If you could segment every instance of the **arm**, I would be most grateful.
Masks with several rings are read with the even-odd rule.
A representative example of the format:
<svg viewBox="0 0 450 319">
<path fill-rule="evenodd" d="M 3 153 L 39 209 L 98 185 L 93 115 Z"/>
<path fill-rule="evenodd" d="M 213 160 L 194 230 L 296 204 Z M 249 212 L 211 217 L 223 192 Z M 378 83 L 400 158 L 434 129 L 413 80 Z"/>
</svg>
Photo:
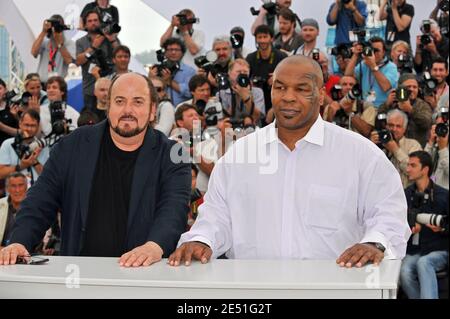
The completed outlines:
<svg viewBox="0 0 450 319">
<path fill-rule="evenodd" d="M 66 48 L 65 43 L 64 37 L 62 32 L 60 33 L 54 33 L 54 38 L 56 43 L 60 48 L 59 50 L 63 59 L 65 64 L 68 65 L 71 63 L 72 63 L 73 59 L 68 49 Z"/>
<path fill-rule="evenodd" d="M 418 142 L 414 140 L 415 143 L 408 149 L 407 150 L 400 148 L 396 142 L 395 141 L 391 141 L 386 144 L 386 148 L 390 151 L 397 160 L 399 163 L 400 170 L 405 174 L 406 174 L 407 165 L 408 163 L 409 157 L 408 155 L 413 152 L 416 151 L 423 150 Z M 391 143 L 395 143 L 396 147 L 392 147 L 389 145 L 387 145 Z"/>
<path fill-rule="evenodd" d="M 251 27 L 251 31 L 253 35 L 254 34 L 257 27 L 261 25 L 265 24 L 265 20 L 267 15 L 267 10 L 265 10 L 261 5 L 260 10 L 260 11 L 258 15 L 253 23 Z"/>
<path fill-rule="evenodd" d="M 386 20 L 388 16 L 387 11 L 387 7 L 386 9 L 387 4 L 387 0 L 383 0 L 383 2 L 380 7 L 379 13 L 379 17 L 380 21 Z"/>
<path fill-rule="evenodd" d="M 437 4 L 436 5 L 430 14 L 429 18 L 434 20 L 437 21 L 437 15 L 439 11 L 439 4 L 441 0 L 437 0 Z"/>
<path fill-rule="evenodd" d="M 416 38 L 416 49 L 414 59 L 415 64 L 419 66 L 423 65 L 422 64 L 422 49 L 420 45 L 421 43 L 420 41 L 421 37 L 419 34 Z"/>
<path fill-rule="evenodd" d="M 7 125 L 1 122 L 0 123 L 0 130 L 11 136 L 15 136 L 17 134 L 18 130 L 17 128 L 14 128 Z"/>
<path fill-rule="evenodd" d="M 350 76 L 355 77 L 355 68 L 358 62 L 358 56 L 357 54 L 353 54 L 347 65 L 346 69 L 345 70 L 345 74 L 346 76 Z"/>
<path fill-rule="evenodd" d="M 168 39 L 172 37 L 173 32 L 175 28 L 179 26 L 179 19 L 175 16 L 173 16 L 171 22 L 171 23 L 160 39 L 160 46 L 163 47 L 164 42 Z"/>
<path fill-rule="evenodd" d="M 366 137 L 369 137 L 373 129 L 373 126 L 372 126 L 362 119 L 359 115 L 356 115 L 352 117 L 351 122 L 351 126 L 355 129 L 362 135 Z"/>
<path fill-rule="evenodd" d="M 44 20 L 43 27 L 41 32 L 38 36 L 36 40 L 34 41 L 31 49 L 31 53 L 34 58 L 37 58 L 39 54 L 41 46 L 43 41 L 46 36 L 47 32 L 52 28 L 50 23 L 46 20 Z"/>
<path fill-rule="evenodd" d="M 398 11 L 398 10 L 396 6 L 393 6 L 392 11 L 393 15 L 393 19 L 398 32 L 401 32 L 408 28 L 411 23 L 412 19 L 412 17 L 408 15 L 404 14 L 401 18 Z"/>
<path fill-rule="evenodd" d="M 431 108 L 427 103 L 422 101 L 423 100 L 417 100 L 416 105 L 413 109 L 411 113 L 411 118 L 412 120 L 417 126 L 418 127 L 422 129 L 430 129 L 432 124 L 432 113 Z"/>
<path fill-rule="evenodd" d="M 353 18 L 358 26 L 364 26 L 367 15 L 367 10 L 366 6 L 362 7 L 358 9 L 354 3 L 352 2 L 345 6 L 349 9 L 352 10 L 352 14 Z M 363 10 L 360 13 L 359 9 Z"/>
<path fill-rule="evenodd" d="M 198 31 L 195 32 L 199 34 L 198 35 L 194 41 L 194 38 L 187 31 L 183 33 L 183 37 L 186 47 L 191 54 L 191 55 L 195 55 L 200 52 L 203 46 L 204 42 L 204 35 Z"/>
<path fill-rule="evenodd" d="M 336 25 L 338 16 L 340 1 L 341 0 L 336 0 L 336 3 L 331 5 L 327 17 L 327 23 L 331 26 Z"/>
</svg>

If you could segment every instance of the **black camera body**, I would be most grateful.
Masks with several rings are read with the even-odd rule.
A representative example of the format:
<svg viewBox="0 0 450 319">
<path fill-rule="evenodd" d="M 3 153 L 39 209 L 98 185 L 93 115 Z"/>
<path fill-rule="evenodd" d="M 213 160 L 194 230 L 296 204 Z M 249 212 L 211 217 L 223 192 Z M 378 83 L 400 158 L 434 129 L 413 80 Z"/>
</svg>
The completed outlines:
<svg viewBox="0 0 450 319">
<path fill-rule="evenodd" d="M 110 59 L 106 57 L 105 53 L 100 49 L 96 49 L 92 55 L 90 59 L 92 59 L 100 69 L 100 77 L 104 77 L 114 72 L 114 63 Z"/>
<path fill-rule="evenodd" d="M 432 96 L 434 93 L 436 89 L 437 85 L 437 80 L 431 76 L 431 75 L 427 70 L 425 73 L 424 71 L 422 78 L 419 82 L 419 84 L 421 91 L 424 96 Z"/>
<path fill-rule="evenodd" d="M 180 22 L 180 25 L 183 26 L 191 24 L 199 23 L 200 21 L 199 19 L 194 17 L 192 18 L 187 18 L 187 15 L 183 14 L 177 14 L 176 17 L 178 17 Z"/>
<path fill-rule="evenodd" d="M 392 133 L 387 129 L 383 129 L 381 130 L 377 130 L 377 133 L 379 137 L 379 140 L 381 144 L 385 144 L 389 142 L 394 139 L 393 138 Z"/>
<path fill-rule="evenodd" d="M 217 126 L 218 122 L 218 114 L 220 114 L 220 113 L 215 106 L 213 106 L 208 108 L 204 111 L 205 117 L 205 123 L 207 127 L 210 127 Z"/>
<path fill-rule="evenodd" d="M 356 100 L 361 97 L 362 93 L 360 86 L 357 84 L 355 84 L 352 88 L 347 94 L 346 97 L 351 100 L 353 101 Z"/>
<path fill-rule="evenodd" d="M 403 86 L 399 86 L 396 90 L 396 100 L 399 102 L 405 102 L 409 100 L 411 92 L 410 94 L 410 92 L 407 88 Z"/>
<path fill-rule="evenodd" d="M 312 57 L 313 59 L 318 62 L 320 58 L 320 49 L 316 48 L 315 48 L 311 51 Z"/>
<path fill-rule="evenodd" d="M 235 33 L 230 36 L 230 40 L 233 49 L 238 49 L 242 48 L 244 41 L 244 39 L 242 35 Z"/>
<path fill-rule="evenodd" d="M 14 141 L 11 145 L 15 151 L 19 159 L 26 158 L 27 158 L 38 148 L 42 148 L 46 146 L 47 146 L 47 142 L 43 139 L 38 139 L 40 138 L 35 137 L 30 141 L 32 142 L 27 142 L 25 141 L 29 139 L 25 139 L 21 134 L 17 134 L 14 139 Z"/>
<path fill-rule="evenodd" d="M 279 10 L 279 6 L 274 2 L 265 2 L 262 7 L 268 12 L 268 14 L 273 16 L 277 15 Z M 255 16 L 259 15 L 260 10 L 257 10 L 253 7 L 251 7 L 250 10 L 252 15 Z"/>
<path fill-rule="evenodd" d="M 352 30 L 353 34 L 357 37 L 357 43 L 359 43 L 365 46 L 367 45 L 366 38 L 366 33 L 367 35 L 366 29 L 362 28 L 356 28 Z"/>
<path fill-rule="evenodd" d="M 17 88 L 7 92 L 4 97 L 7 106 L 14 105 L 20 105 L 26 107 L 27 107 L 32 96 L 29 92 L 25 91 L 21 96 L 20 92 Z"/>
<path fill-rule="evenodd" d="M 449 12 L 450 7 L 449 0 L 442 0 L 439 4 L 439 9 L 444 12 Z"/>
<path fill-rule="evenodd" d="M 426 213 L 422 211 L 422 207 L 427 204 L 430 199 L 430 195 L 426 193 L 416 191 L 411 199 L 411 203 L 408 208 L 407 215 L 407 220 L 410 227 L 414 227 L 416 223 L 424 225 L 431 224 L 429 225 L 437 226 L 443 228 L 448 228 L 448 216 L 439 214 L 434 214 Z"/>
<path fill-rule="evenodd" d="M 253 86 L 261 88 L 265 88 L 264 87 L 267 83 L 268 78 L 261 76 L 256 76 L 256 75 L 252 77 L 251 80 Z"/>
<path fill-rule="evenodd" d="M 203 69 L 206 73 L 210 73 L 214 76 L 216 75 L 218 71 L 218 67 L 217 62 L 218 56 L 216 52 L 214 51 L 210 51 L 203 55 L 195 58 L 194 61 L 195 65 L 199 68 Z"/>
<path fill-rule="evenodd" d="M 244 74 L 239 74 L 236 79 L 237 84 L 242 87 L 244 88 L 249 86 L 250 84 L 250 79 L 248 75 Z"/>
<path fill-rule="evenodd" d="M 342 87 L 340 85 L 336 84 L 331 89 L 331 97 L 333 101 L 340 101 L 343 97 Z"/>
<path fill-rule="evenodd" d="M 72 29 L 70 27 L 70 26 L 62 24 L 58 19 L 47 19 L 46 21 L 51 24 L 52 30 L 51 28 L 50 31 L 49 29 L 47 34 L 49 38 L 53 32 L 52 29 L 57 33 L 60 33 L 64 31 Z"/>
<path fill-rule="evenodd" d="M 398 65 L 397 67 L 399 71 L 401 74 L 406 73 L 413 73 L 414 65 L 413 60 L 411 56 L 407 54 L 406 55 L 402 54 L 398 56 Z"/>
<path fill-rule="evenodd" d="M 173 76 L 180 68 L 180 63 L 175 61 L 172 61 L 166 58 L 162 49 L 156 51 L 157 57 L 157 59 L 159 63 L 153 66 L 157 68 L 157 75 L 162 78 L 162 70 L 164 69 L 168 69 L 171 73 Z"/>
<path fill-rule="evenodd" d="M 375 124 L 375 128 L 377 133 L 378 134 L 380 143 L 378 144 L 381 148 L 383 146 L 382 145 L 387 143 L 393 139 L 392 133 L 387 129 L 387 114 L 385 113 L 379 113 L 376 118 Z"/>
<path fill-rule="evenodd" d="M 442 137 L 442 138 L 448 135 L 449 131 L 449 117 L 448 108 L 444 107 L 440 109 L 440 114 L 442 118 L 443 122 L 444 123 L 438 123 L 435 128 L 435 132 L 437 136 Z"/>
<path fill-rule="evenodd" d="M 334 56 L 341 56 L 345 59 L 347 59 L 351 58 L 353 54 L 350 47 L 349 46 L 345 44 L 342 44 L 338 46 L 332 48 L 330 53 Z"/>
<path fill-rule="evenodd" d="M 354 0 L 342 0 L 342 2 L 344 5 L 348 4 Z"/>
<path fill-rule="evenodd" d="M 52 130 L 50 135 L 60 136 L 69 134 L 70 130 L 68 126 L 72 122 L 70 119 L 66 119 L 65 116 L 66 105 L 65 102 L 59 101 L 52 101 L 49 106 L 51 120 Z"/>
<path fill-rule="evenodd" d="M 228 75 L 225 73 L 217 73 L 216 77 L 215 77 L 217 84 L 218 90 L 226 90 L 230 88 L 231 86 L 231 84 Z"/>
</svg>

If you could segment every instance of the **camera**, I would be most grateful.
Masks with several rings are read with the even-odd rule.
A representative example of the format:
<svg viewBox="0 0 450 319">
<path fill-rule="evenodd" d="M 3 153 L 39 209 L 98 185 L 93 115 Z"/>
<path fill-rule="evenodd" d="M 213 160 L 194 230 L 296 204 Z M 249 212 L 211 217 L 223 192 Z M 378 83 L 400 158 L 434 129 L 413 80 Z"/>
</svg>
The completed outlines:
<svg viewBox="0 0 450 319">
<path fill-rule="evenodd" d="M 342 87 L 340 85 L 336 84 L 331 89 L 331 97 L 333 101 L 339 101 L 343 98 Z"/>
<path fill-rule="evenodd" d="M 311 52 L 312 56 L 313 59 L 318 62 L 320 58 L 320 50 L 318 48 L 314 48 Z"/>
<path fill-rule="evenodd" d="M 421 46 L 420 44 L 421 48 L 422 48 L 432 42 L 432 39 L 430 34 L 431 32 L 431 21 L 429 20 L 423 20 L 421 29 L 423 33 L 420 38 Z"/>
<path fill-rule="evenodd" d="M 20 96 L 20 92 L 17 88 L 10 91 L 5 94 L 5 100 L 7 105 L 20 105 L 26 107 L 27 107 L 32 96 L 32 94 L 26 91 L 21 95 Z"/>
<path fill-rule="evenodd" d="M 399 71 L 401 74 L 406 73 L 413 73 L 414 66 L 412 57 L 410 55 L 401 54 L 398 58 L 398 65 L 397 67 Z"/>
<path fill-rule="evenodd" d="M 31 142 L 27 142 L 25 141 L 29 139 L 25 139 L 21 134 L 17 134 L 14 139 L 14 141 L 11 145 L 15 151 L 19 159 L 26 158 L 27 158 L 38 148 L 42 148 L 46 146 L 47 146 L 47 142 L 43 139 L 38 139 L 40 138 L 34 137 L 32 138 Z"/>
<path fill-rule="evenodd" d="M 351 0 L 342 0 L 343 5 L 344 4 L 347 4 L 353 1 Z"/>
<path fill-rule="evenodd" d="M 264 77 L 260 76 L 253 76 L 251 79 L 253 86 L 257 87 L 262 88 L 266 85 L 268 79 Z"/>
<path fill-rule="evenodd" d="M 444 137 L 448 135 L 449 131 L 449 124 L 448 126 L 449 115 L 448 111 L 449 111 L 447 107 L 444 107 L 440 108 L 440 115 L 442 118 L 443 119 L 443 123 L 438 123 L 435 128 L 435 132 L 437 136 L 442 137 Z"/>
<path fill-rule="evenodd" d="M 239 74 L 236 79 L 237 84 L 242 87 L 248 87 L 250 84 L 250 79 L 248 75 L 244 74 Z"/>
<path fill-rule="evenodd" d="M 71 120 L 65 119 L 65 114 L 66 104 L 61 101 L 52 101 L 49 106 L 51 119 L 52 130 L 50 135 L 54 135 L 58 136 L 67 134 L 70 132 L 67 124 L 71 124 Z"/>
<path fill-rule="evenodd" d="M 216 52 L 211 50 L 206 53 L 206 55 L 200 56 L 195 58 L 194 61 L 195 65 L 199 68 L 203 69 L 207 73 L 216 73 L 214 69 L 216 68 L 216 62 L 218 58 L 218 56 Z"/>
<path fill-rule="evenodd" d="M 217 83 L 218 90 L 226 90 L 230 88 L 230 81 L 228 75 L 224 73 L 218 73 L 215 78 Z"/>
<path fill-rule="evenodd" d="M 154 65 L 154 67 L 157 67 L 157 75 L 162 78 L 162 70 L 164 69 L 168 69 L 173 76 L 180 68 L 180 66 L 179 62 L 168 60 L 165 56 L 164 52 L 161 48 L 160 50 L 156 51 L 157 57 L 157 59 L 159 63 Z"/>
<path fill-rule="evenodd" d="M 56 33 L 60 33 L 67 30 L 71 30 L 71 27 L 67 25 L 62 24 L 59 19 L 48 19 L 47 22 L 51 24 L 51 25 L 52 29 L 50 29 L 47 34 L 48 34 L 49 38 L 53 29 Z"/>
<path fill-rule="evenodd" d="M 220 130 L 217 127 L 219 117 L 218 117 L 221 112 L 217 110 L 216 106 L 210 106 L 204 111 L 205 117 L 205 121 L 206 127 L 202 135 L 202 140 L 206 140 L 211 139 L 220 134 Z"/>
<path fill-rule="evenodd" d="M 442 228 L 446 228 L 448 224 L 448 216 L 444 215 L 436 214 L 425 213 L 421 211 L 421 207 L 427 203 L 430 198 L 429 194 L 421 192 L 416 191 L 411 199 L 411 204 L 409 208 L 408 206 L 407 219 L 408 223 L 411 228 L 417 223 L 425 225 L 428 224 Z"/>
<path fill-rule="evenodd" d="M 424 72 L 422 78 L 419 82 L 420 87 L 423 95 L 426 96 L 432 96 L 434 93 L 436 89 L 437 85 L 437 80 L 433 78 L 429 72 Z"/>
<path fill-rule="evenodd" d="M 277 15 L 278 11 L 278 6 L 276 3 L 269 1 L 265 1 L 265 2 L 262 7 L 267 11 L 269 15 Z M 251 7 L 250 10 L 252 15 L 255 16 L 259 15 L 260 11 L 261 10 L 257 10 L 253 7 Z"/>
<path fill-rule="evenodd" d="M 363 56 L 369 57 L 373 55 L 373 49 L 372 47 L 367 45 L 366 47 L 365 45 L 362 52 Z"/>
<path fill-rule="evenodd" d="M 387 114 L 385 113 L 379 113 L 376 118 L 375 123 L 375 128 L 377 133 L 379 137 L 380 144 L 377 145 L 382 146 L 382 144 L 385 144 L 393 139 L 391 132 L 387 129 Z"/>
<path fill-rule="evenodd" d="M 425 46 L 431 43 L 432 41 L 431 36 L 427 34 L 423 34 L 425 35 L 421 35 L 420 40 L 422 46 Z"/>
<path fill-rule="evenodd" d="M 381 130 L 377 130 L 377 133 L 379 137 L 379 140 L 381 144 L 385 144 L 392 140 L 393 138 L 392 133 L 387 129 L 383 129 Z"/>
<path fill-rule="evenodd" d="M 357 29 L 353 29 L 352 32 L 357 38 L 357 43 L 364 44 L 366 43 L 366 39 L 365 41 L 366 35 L 366 29 L 362 28 L 355 28 Z"/>
<path fill-rule="evenodd" d="M 449 12 L 450 7 L 449 2 L 449 0 L 443 0 L 441 1 L 440 1 L 439 5 L 439 9 L 444 12 Z"/>
<path fill-rule="evenodd" d="M 403 86 L 399 86 L 396 90 L 395 96 L 396 94 L 396 100 L 399 102 L 404 102 L 408 101 L 410 96 L 410 92 L 407 88 Z"/>
<path fill-rule="evenodd" d="M 97 65 L 100 69 L 100 77 L 104 77 L 114 72 L 114 65 L 112 61 L 106 57 L 105 52 L 100 49 L 96 49 L 98 50 L 95 50 L 91 57 L 92 61 L 93 59 Z"/>
<path fill-rule="evenodd" d="M 358 99 L 361 95 L 362 93 L 361 89 L 358 84 L 355 84 L 352 88 L 347 94 L 346 96 L 347 98 L 348 99 L 353 101 Z"/>
<path fill-rule="evenodd" d="M 341 44 L 341 45 L 332 48 L 331 51 L 331 55 L 336 56 L 342 56 L 342 58 L 347 59 L 351 58 L 353 54 L 350 47 L 349 46 L 345 44 Z"/>
<path fill-rule="evenodd" d="M 242 48 L 244 40 L 243 36 L 237 33 L 230 35 L 230 40 L 233 49 L 237 49 Z"/>
<path fill-rule="evenodd" d="M 187 15 L 183 14 L 177 14 L 176 17 L 178 17 L 180 22 L 180 25 L 183 26 L 191 24 L 199 23 L 200 21 L 199 19 L 194 17 L 189 19 L 188 17 L 187 19 Z"/>
</svg>

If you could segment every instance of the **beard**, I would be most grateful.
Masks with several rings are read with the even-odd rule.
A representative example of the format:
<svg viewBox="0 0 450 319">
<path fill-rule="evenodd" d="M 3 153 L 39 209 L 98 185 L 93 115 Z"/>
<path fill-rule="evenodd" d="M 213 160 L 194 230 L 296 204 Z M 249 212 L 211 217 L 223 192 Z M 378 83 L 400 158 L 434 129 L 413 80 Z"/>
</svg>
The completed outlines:
<svg viewBox="0 0 450 319">
<path fill-rule="evenodd" d="M 142 127 L 137 126 L 136 128 L 132 129 L 124 129 L 119 127 L 119 124 L 122 119 L 128 119 L 132 118 L 133 119 L 138 123 L 138 121 L 135 117 L 131 116 L 122 116 L 118 121 L 117 125 L 114 127 L 111 122 L 109 118 L 108 121 L 111 129 L 120 136 L 126 138 L 130 138 L 138 135 L 146 130 L 148 126 L 148 124 Z M 147 124 L 149 121 L 149 117 L 146 122 Z"/>
</svg>

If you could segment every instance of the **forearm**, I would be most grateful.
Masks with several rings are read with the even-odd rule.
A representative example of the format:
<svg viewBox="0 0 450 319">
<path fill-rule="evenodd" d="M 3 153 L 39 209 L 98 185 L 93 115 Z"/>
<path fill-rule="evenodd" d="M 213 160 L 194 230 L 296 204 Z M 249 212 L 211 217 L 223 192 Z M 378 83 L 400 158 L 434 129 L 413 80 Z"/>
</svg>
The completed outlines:
<svg viewBox="0 0 450 319">
<path fill-rule="evenodd" d="M 409 23 L 408 23 L 401 18 L 403 17 L 400 17 L 399 13 L 396 9 L 393 13 L 394 23 L 396 27 L 398 32 L 402 32 L 403 31 L 408 27 Z"/>
<path fill-rule="evenodd" d="M 177 81 L 176 81 L 172 79 L 171 79 L 169 83 L 169 85 L 172 89 L 178 93 L 181 93 L 181 89 L 180 86 Z"/>
<path fill-rule="evenodd" d="M 186 47 L 192 55 L 196 55 L 199 51 L 200 50 L 198 46 L 189 34 L 190 33 L 187 33 L 183 35 L 183 36 L 186 46 Z"/>
<path fill-rule="evenodd" d="M 11 136 L 15 136 L 18 132 L 18 129 L 16 128 L 11 127 L 1 122 L 0 123 L 0 130 Z"/>
<path fill-rule="evenodd" d="M 345 75 L 348 76 L 354 76 L 354 71 L 357 64 L 357 57 L 353 56 L 350 60 L 345 70 Z"/>
<path fill-rule="evenodd" d="M 353 17 L 358 26 L 363 26 L 365 23 L 365 19 L 357 9 L 355 9 L 355 11 L 353 13 Z"/>
<path fill-rule="evenodd" d="M 373 73 L 376 80 L 379 85 L 384 92 L 386 92 L 391 89 L 391 84 L 387 78 L 379 71 Z"/>
<path fill-rule="evenodd" d="M 399 147 L 393 154 L 394 156 L 397 160 L 399 164 L 399 167 L 402 173 L 406 174 L 408 172 L 406 171 L 409 159 L 409 157 L 407 153 Z"/>
<path fill-rule="evenodd" d="M 11 174 L 17 171 L 15 166 L 5 165 L 0 165 L 0 179 L 4 179 Z"/>
<path fill-rule="evenodd" d="M 76 65 L 79 66 L 83 65 L 88 62 L 88 59 L 85 54 L 87 53 L 92 54 L 94 53 L 94 49 L 91 47 L 89 47 L 89 48 L 77 55 L 76 60 Z"/>
<path fill-rule="evenodd" d="M 351 126 L 355 129 L 362 135 L 366 137 L 369 137 L 371 132 L 373 129 L 373 127 L 362 119 L 357 115 L 355 116 L 353 116 L 351 122 Z"/>
<path fill-rule="evenodd" d="M 65 64 L 68 65 L 73 62 L 73 58 L 70 53 L 65 46 L 62 46 L 60 50 L 60 52 L 63 58 Z"/>
<path fill-rule="evenodd" d="M 329 25 L 335 25 L 337 21 L 338 13 L 339 9 L 337 4 L 334 4 L 334 5 L 329 14 L 327 18 L 327 21 Z"/>
<path fill-rule="evenodd" d="M 31 53 L 34 58 L 37 58 L 38 54 L 39 54 L 40 48 L 44 39 L 46 35 L 46 33 L 42 31 L 39 35 L 37 39 L 34 42 L 31 49 Z"/>
<path fill-rule="evenodd" d="M 253 23 L 251 27 L 251 31 L 253 35 L 254 34 L 257 27 L 264 24 L 265 16 L 266 18 L 266 13 L 261 10 L 257 17 Z"/>
<path fill-rule="evenodd" d="M 39 175 L 42 174 L 43 169 L 43 165 L 39 163 L 40 164 L 35 165 L 34 168 Z"/>
<path fill-rule="evenodd" d="M 386 9 L 386 3 L 383 3 L 380 8 L 380 10 L 379 17 L 380 21 L 386 20 L 388 16 Z"/>
<path fill-rule="evenodd" d="M 161 35 L 160 42 L 160 46 L 163 47 L 164 42 L 168 39 L 172 37 L 173 32 L 174 28 L 171 24 L 162 36 Z"/>
<path fill-rule="evenodd" d="M 422 57 L 421 50 L 420 48 L 416 48 L 416 52 L 415 54 L 414 61 L 416 65 L 421 65 L 422 63 Z"/>
</svg>

